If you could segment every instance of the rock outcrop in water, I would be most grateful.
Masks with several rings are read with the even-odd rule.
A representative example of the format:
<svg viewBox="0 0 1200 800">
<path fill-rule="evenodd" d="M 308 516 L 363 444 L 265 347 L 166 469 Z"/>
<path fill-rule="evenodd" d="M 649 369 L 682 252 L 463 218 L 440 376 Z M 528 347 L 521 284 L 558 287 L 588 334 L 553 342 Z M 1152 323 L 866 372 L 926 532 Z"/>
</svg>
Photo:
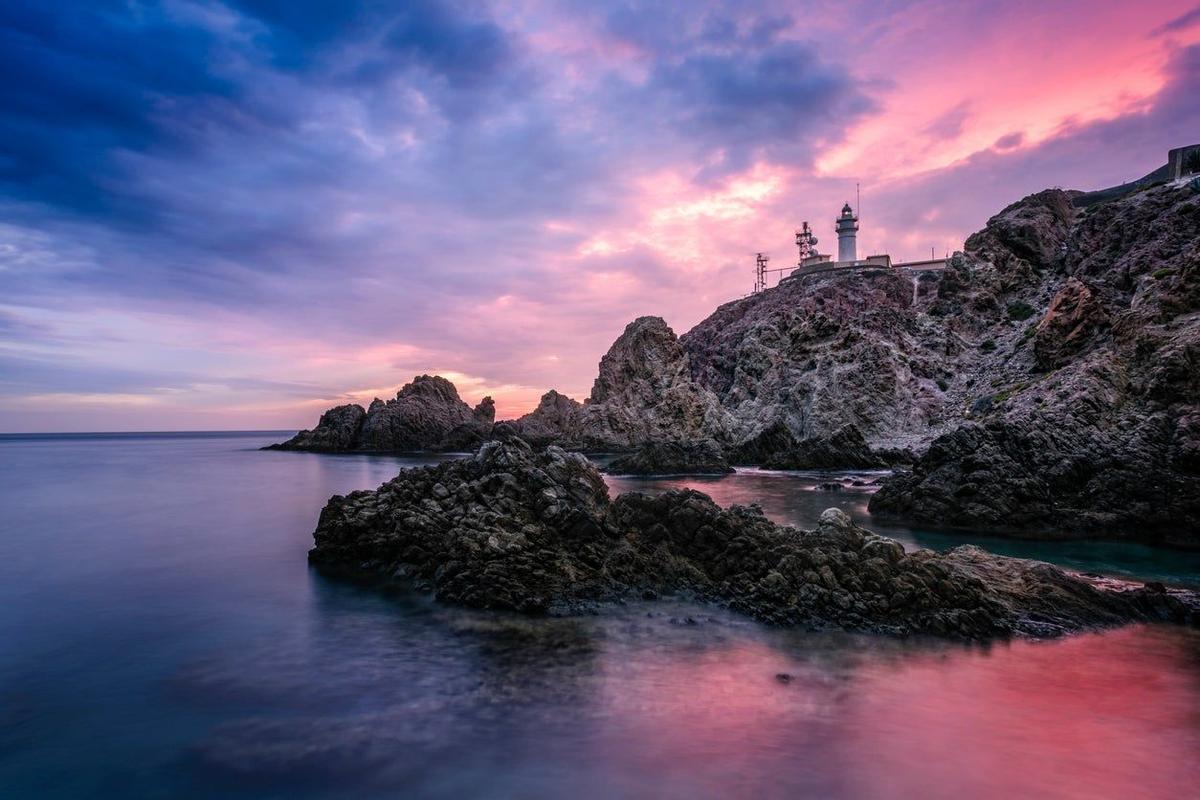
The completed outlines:
<svg viewBox="0 0 1200 800">
<path fill-rule="evenodd" d="M 496 410 L 491 398 L 486 396 L 474 410 L 461 400 L 453 384 L 439 376 L 419 375 L 400 389 L 395 398 L 386 402 L 376 398 L 365 411 L 360 405 L 339 406 L 323 414 L 316 428 L 301 432 L 291 439 L 271 448 L 332 452 L 367 451 L 472 450 L 491 435 Z"/>
<path fill-rule="evenodd" d="M 602 477 L 584 457 L 552 446 L 538 453 L 518 438 L 486 443 L 472 458 L 404 471 L 375 490 L 333 497 L 321 513 L 310 561 L 327 570 L 408 581 L 442 601 L 481 608 L 538 613 L 571 613 L 600 603 L 673 594 L 718 604 L 769 623 L 903 634 L 928 634 L 976 640 L 1016 635 L 1047 636 L 1138 620 L 1195 621 L 1195 596 L 1147 589 L 1103 589 L 1046 564 L 999 557 L 969 546 L 942 555 L 924 550 L 908 554 L 900 544 L 858 528 L 840 510 L 827 510 L 815 531 L 775 525 L 756 507 L 720 508 L 699 491 L 673 490 L 654 497 L 631 492 L 611 500 Z"/>
<path fill-rule="evenodd" d="M 607 466 L 607 471 L 613 474 L 638 475 L 677 475 L 692 474 L 709 475 L 730 473 L 734 471 L 717 443 L 709 439 L 696 442 L 653 442 L 643 446 L 633 453 L 615 459 Z"/>
</svg>

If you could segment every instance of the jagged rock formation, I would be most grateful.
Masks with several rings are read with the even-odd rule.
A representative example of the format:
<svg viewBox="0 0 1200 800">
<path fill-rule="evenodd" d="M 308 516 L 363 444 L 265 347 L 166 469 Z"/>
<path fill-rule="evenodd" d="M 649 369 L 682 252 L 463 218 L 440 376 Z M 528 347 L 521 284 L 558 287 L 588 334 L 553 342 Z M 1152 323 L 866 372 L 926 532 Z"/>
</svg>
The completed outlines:
<svg viewBox="0 0 1200 800">
<path fill-rule="evenodd" d="M 947 295 L 959 317 L 986 332 L 992 345 L 964 373 L 974 385 L 960 384 L 969 403 L 966 422 L 935 440 L 911 471 L 893 478 L 872 500 L 870 509 L 942 524 L 1042 530 L 1072 530 L 1196 545 L 1200 541 L 1200 192 L 1179 182 L 1150 188 L 1081 211 L 1071 204 L 1072 193 L 1051 190 L 1025 199 L 1001 212 L 966 243 L 972 260 L 971 280 Z M 1029 309 L 1033 318 L 1023 326 L 984 316 L 983 309 Z"/>
<path fill-rule="evenodd" d="M 315 429 L 301 432 L 287 442 L 270 446 L 275 449 L 310 450 L 328 452 L 364 451 L 472 450 L 490 436 L 496 411 L 492 399 L 486 396 L 474 410 L 460 399 L 454 385 L 440 376 L 420 375 L 400 389 L 395 398 L 386 402 L 376 398 L 365 411 L 358 405 L 339 406 L 323 414 Z"/>
<path fill-rule="evenodd" d="M 281 444 L 271 445 L 271 449 L 302 449 L 323 452 L 339 452 L 355 449 L 361 437 L 361 433 L 366 413 L 360 405 L 349 404 L 335 407 L 323 413 L 315 429 L 308 431 L 302 431 L 290 440 Z"/>
<path fill-rule="evenodd" d="M 913 274 L 884 268 L 810 275 L 723 305 L 680 338 L 658 317 L 641 317 L 629 325 L 603 358 L 590 396 L 583 404 L 549 391 L 535 410 L 501 429 L 534 442 L 593 451 L 628 451 L 651 442 L 714 440 L 734 463 L 811 468 L 860 468 L 921 456 L 912 470 L 898 475 L 873 499 L 871 509 L 939 524 L 1128 534 L 1200 545 L 1200 197 L 1196 181 L 1134 187 L 1109 199 L 1058 190 L 1042 191 L 1009 206 L 966 242 L 966 254 L 940 273 Z M 360 424 L 352 406 L 329 411 L 320 426 L 289 444 L 341 450 L 346 440 L 371 446 L 401 438 L 372 405 Z M 440 446 L 451 428 L 467 424 L 454 446 L 464 447 L 490 426 L 490 419 L 472 422 L 460 418 L 438 436 L 418 436 L 405 447 Z M 399 430 L 414 428 L 405 410 Z"/>
<path fill-rule="evenodd" d="M 632 321 L 600 361 L 598 374 L 587 402 L 580 404 L 553 391 L 544 396 L 537 410 L 515 421 L 522 436 L 539 443 L 554 442 L 567 448 L 594 451 L 628 451 L 650 442 L 714 439 L 723 442 L 731 440 L 734 423 L 713 394 L 691 380 L 688 358 L 677 337 L 661 318 L 647 316 Z"/>
<path fill-rule="evenodd" d="M 772 469 L 863 469 L 886 466 L 888 461 L 871 450 L 861 432 L 852 424 L 846 424 L 828 436 L 811 437 L 769 454 L 761 460 L 762 466 Z"/>
<path fill-rule="evenodd" d="M 881 270 L 840 274 L 835 272 L 788 281 L 773 289 L 725 304 L 681 338 L 695 382 L 713 392 L 735 421 L 740 445 L 760 439 L 765 431 L 777 435 L 783 426 L 795 441 L 827 437 L 852 424 L 872 446 L 909 447 L 945 422 L 945 399 L 938 383 L 952 375 L 946 359 L 961 350 L 960 341 L 922 316 L 912 280 L 907 275 Z"/>
<path fill-rule="evenodd" d="M 552 389 L 542 396 L 535 410 L 519 418 L 512 423 L 514 430 L 529 443 L 535 446 L 543 446 L 562 439 L 565 431 L 573 430 L 576 426 L 582 404 Z"/>
<path fill-rule="evenodd" d="M 551 446 L 540 453 L 517 438 L 486 443 L 473 458 L 405 471 L 376 490 L 333 497 L 321 513 L 310 561 L 329 570 L 408 581 L 448 603 L 525 612 L 572 612 L 600 602 L 678 594 L 728 607 L 769 623 L 905 634 L 928 634 L 974 639 L 1019 635 L 1047 636 L 1138 620 L 1196 621 L 1196 598 L 1192 593 L 1146 589 L 1107 590 L 1046 564 L 994 556 L 971 546 L 940 554 L 923 550 L 908 554 L 899 543 L 863 531 L 835 508 L 825 512 L 816 531 L 774 525 L 755 507 L 720 508 L 700 492 L 675 490 L 653 497 L 631 492 L 611 501 L 602 477 L 584 457 Z"/>
<path fill-rule="evenodd" d="M 731 473 L 735 471 L 729 464 L 718 444 L 710 439 L 697 442 L 654 442 L 644 445 L 635 452 L 615 459 L 607 467 L 606 471 L 613 474 L 636 475 L 672 475 L 695 474 L 707 475 Z"/>
</svg>

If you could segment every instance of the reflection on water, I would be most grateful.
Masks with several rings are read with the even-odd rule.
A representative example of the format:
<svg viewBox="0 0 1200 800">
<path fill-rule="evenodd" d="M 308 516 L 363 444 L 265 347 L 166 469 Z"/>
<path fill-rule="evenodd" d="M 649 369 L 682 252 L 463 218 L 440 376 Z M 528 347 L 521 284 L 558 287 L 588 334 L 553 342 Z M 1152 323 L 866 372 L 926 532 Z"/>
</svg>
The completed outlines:
<svg viewBox="0 0 1200 800">
<path fill-rule="evenodd" d="M 1137 627 L 1061 641 L 975 647 L 772 629 L 711 609 L 668 603 L 629 605 L 595 618 L 535 619 L 451 609 L 403 592 L 388 595 L 319 577 L 304 564 L 315 516 L 328 495 L 376 485 L 416 459 L 255 452 L 261 438 L 0 441 L 0 738 L 0 797 L 579 798 L 810 797 L 837 798 L 1184 797 L 1200 783 L 1200 634 L 1175 628 Z M 803 492 L 801 478 L 748 474 L 704 485 L 722 503 L 756 500 L 780 520 L 808 524 L 829 504 L 861 514 L 861 494 Z"/>
<path fill-rule="evenodd" d="M 766 515 L 777 522 L 805 528 L 813 528 L 823 510 L 838 506 L 861 525 L 901 541 L 909 549 L 920 547 L 942 550 L 963 544 L 975 544 L 999 554 L 1050 561 L 1074 570 L 1097 572 L 1146 580 L 1157 580 L 1181 586 L 1200 586 L 1200 551 L 1182 551 L 1117 541 L 1043 541 L 930 530 L 872 518 L 866 509 L 873 487 L 865 485 L 887 474 L 878 472 L 838 473 L 790 473 L 740 468 L 735 476 L 715 477 L 636 478 L 627 476 L 606 476 L 612 494 L 628 491 L 657 492 L 672 488 L 693 488 L 710 495 L 720 505 L 759 503 Z"/>
</svg>

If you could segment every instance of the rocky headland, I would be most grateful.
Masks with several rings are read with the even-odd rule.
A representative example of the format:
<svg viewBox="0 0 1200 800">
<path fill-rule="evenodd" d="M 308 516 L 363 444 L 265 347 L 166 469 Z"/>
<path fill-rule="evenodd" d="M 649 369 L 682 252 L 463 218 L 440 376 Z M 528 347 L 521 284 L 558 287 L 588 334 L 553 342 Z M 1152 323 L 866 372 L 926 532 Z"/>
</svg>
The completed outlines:
<svg viewBox="0 0 1200 800">
<path fill-rule="evenodd" d="M 940 554 L 925 550 L 909 553 L 897 542 L 868 533 L 835 508 L 824 513 L 816 530 L 804 531 L 770 522 L 756 506 L 722 509 L 698 491 L 674 490 L 655 496 L 629 492 L 611 500 L 601 475 L 584 456 L 551 446 L 538 452 L 516 437 L 486 443 L 473 457 L 405 471 L 375 490 L 332 497 L 320 516 L 309 561 L 320 568 L 343 574 L 408 583 L 450 604 L 533 613 L 575 613 L 608 603 L 670 595 L 726 607 L 768 623 L 910 635 L 932 635 L 974 640 L 1014 636 L 1049 636 L 1146 620 L 1196 623 L 1198 605 L 1194 592 L 1087 580 L 1046 564 L 996 556 L 972 546 Z"/>
<path fill-rule="evenodd" d="M 488 409 L 469 409 L 451 388 L 420 399 L 436 409 L 434 426 L 408 405 L 367 424 L 400 400 L 331 409 L 318 426 L 284 445 L 299 449 L 371 449 L 466 448 L 497 432 L 571 450 L 629 452 L 654 443 L 714 443 L 728 462 L 791 469 L 865 468 L 909 463 L 872 498 L 871 511 L 941 525 L 1053 534 L 1116 535 L 1200 547 L 1200 181 L 1142 185 L 1122 194 L 1046 190 L 1013 204 L 988 221 L 943 271 L 910 272 L 883 268 L 833 271 L 786 280 L 776 287 L 727 303 L 680 338 L 657 316 L 632 321 L 601 360 L 590 395 L 581 403 L 551 389 L 532 412 L 492 429 Z"/>
<path fill-rule="evenodd" d="M 385 401 L 375 398 L 366 410 L 358 404 L 340 405 L 324 413 L 314 429 L 300 432 L 288 441 L 270 446 L 271 449 L 329 452 L 374 451 L 472 450 L 491 435 L 495 414 L 494 402 L 487 396 L 473 409 L 461 400 L 453 383 L 439 376 L 420 375 L 401 388 L 394 399 Z"/>
</svg>

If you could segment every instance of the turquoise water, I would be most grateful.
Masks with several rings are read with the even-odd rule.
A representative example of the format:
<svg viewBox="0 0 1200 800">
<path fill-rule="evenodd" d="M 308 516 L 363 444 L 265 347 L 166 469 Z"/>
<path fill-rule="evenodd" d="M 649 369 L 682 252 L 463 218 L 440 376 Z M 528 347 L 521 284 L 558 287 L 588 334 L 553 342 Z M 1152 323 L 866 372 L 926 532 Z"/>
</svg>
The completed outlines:
<svg viewBox="0 0 1200 800">
<path fill-rule="evenodd" d="M 709 494 L 721 505 L 759 503 L 768 516 L 777 522 L 812 528 L 824 509 L 837 506 L 862 525 L 901 541 L 909 549 L 921 547 L 942 550 L 963 544 L 975 544 L 1000 554 L 1049 561 L 1073 570 L 1107 574 L 1125 578 L 1162 581 L 1174 585 L 1200 587 L 1200 551 L 1184 551 L 1119 541 L 1044 541 L 931 530 L 872 519 L 867 509 L 871 488 L 867 486 L 857 488 L 846 485 L 857 479 L 861 483 L 869 483 L 887 473 L 877 472 L 841 473 L 792 473 L 740 468 L 735 476 L 721 477 L 637 478 L 617 476 L 607 478 L 613 493 L 633 490 L 652 492 L 678 487 L 694 488 Z M 818 488 L 836 483 L 843 485 L 841 490 L 828 491 Z"/>
<path fill-rule="evenodd" d="M 376 485 L 426 458 L 315 455 L 258 451 L 281 434 L 0 436 L 0 798 L 687 797 L 1087 797 L 1190 796 L 1200 777 L 1200 635 L 1175 628 L 1141 627 L 1047 643 L 1005 643 L 983 648 L 771 629 L 710 609 L 671 603 L 629 605 L 600 617 L 542 620 L 445 608 L 404 592 L 387 595 L 322 578 L 304 560 L 318 512 L 329 495 Z M 807 526 L 829 504 L 865 516 L 863 491 L 813 492 L 814 478 L 750 472 L 718 480 L 688 479 L 723 503 L 757 501 L 778 520 Z M 988 539 L 983 544 L 1091 570 L 1193 583 L 1200 572 L 1194 555 L 1125 545 L 1049 544 Z M 888 529 L 909 543 L 943 547 L 954 540 L 914 530 Z M 612 480 L 613 486 L 656 490 L 675 482 Z"/>
</svg>

